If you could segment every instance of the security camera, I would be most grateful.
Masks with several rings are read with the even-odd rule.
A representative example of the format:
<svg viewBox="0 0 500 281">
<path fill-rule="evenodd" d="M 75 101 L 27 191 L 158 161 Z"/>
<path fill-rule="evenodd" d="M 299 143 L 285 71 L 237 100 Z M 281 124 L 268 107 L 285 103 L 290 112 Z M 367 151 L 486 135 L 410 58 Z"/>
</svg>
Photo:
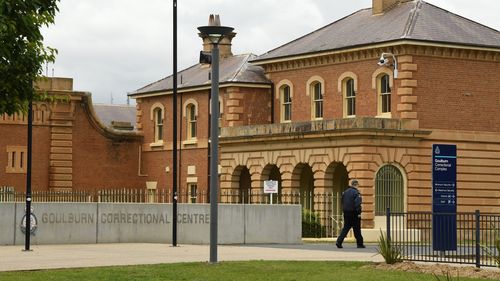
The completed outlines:
<svg viewBox="0 0 500 281">
<path fill-rule="evenodd" d="M 389 62 L 389 60 L 382 55 L 379 60 L 378 65 L 381 66 L 387 65 Z"/>
<path fill-rule="evenodd" d="M 386 59 L 380 59 L 378 63 L 379 66 L 383 66 L 388 64 L 389 60 L 388 62 L 388 59 L 384 58 Z"/>
<path fill-rule="evenodd" d="M 395 55 L 391 53 L 382 53 L 382 54 L 377 64 L 380 66 L 393 66 L 394 68 L 394 77 L 395 79 L 398 78 L 398 73 L 397 60 Z M 392 62 L 390 65 L 388 57 L 387 59 L 386 56 L 388 56 L 392 58 Z"/>
</svg>

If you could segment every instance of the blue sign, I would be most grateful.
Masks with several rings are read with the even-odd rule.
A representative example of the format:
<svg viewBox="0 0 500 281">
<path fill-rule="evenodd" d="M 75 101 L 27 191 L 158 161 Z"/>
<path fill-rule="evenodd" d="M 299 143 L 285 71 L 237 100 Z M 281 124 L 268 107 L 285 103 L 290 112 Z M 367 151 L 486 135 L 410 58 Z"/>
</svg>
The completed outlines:
<svg viewBox="0 0 500 281">
<path fill-rule="evenodd" d="M 433 210 L 433 250 L 438 251 L 457 250 L 457 218 L 456 220 L 457 204 L 456 173 L 456 145 L 433 144 L 432 165 Z"/>
</svg>

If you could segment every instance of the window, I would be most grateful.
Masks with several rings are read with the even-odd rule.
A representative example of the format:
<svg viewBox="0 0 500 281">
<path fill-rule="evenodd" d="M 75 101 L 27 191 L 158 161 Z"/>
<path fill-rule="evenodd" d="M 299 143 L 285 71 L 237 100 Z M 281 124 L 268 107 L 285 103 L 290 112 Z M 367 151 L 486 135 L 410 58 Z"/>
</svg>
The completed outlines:
<svg viewBox="0 0 500 281">
<path fill-rule="evenodd" d="M 282 122 L 287 122 L 291 121 L 292 111 L 292 101 L 290 87 L 291 86 L 285 85 L 284 86 L 280 88 L 281 102 L 281 118 Z"/>
<path fill-rule="evenodd" d="M 403 176 L 399 169 L 393 165 L 385 165 L 378 171 L 376 175 L 375 188 L 375 209 L 376 215 L 385 215 L 387 208 L 391 208 L 391 212 L 404 212 L 404 183 Z"/>
<path fill-rule="evenodd" d="M 311 84 L 311 91 L 313 94 L 313 102 L 312 106 L 313 112 L 312 117 L 313 115 L 313 119 L 322 119 L 323 117 L 323 101 L 322 84 L 319 82 L 315 82 Z"/>
<path fill-rule="evenodd" d="M 27 153 L 27 148 L 22 146 L 7 146 L 6 150 L 7 152 L 7 162 L 6 173 L 26 173 Z"/>
<path fill-rule="evenodd" d="M 346 117 L 355 116 L 356 114 L 356 98 L 355 87 L 355 83 L 354 79 L 350 78 L 344 80 L 344 96 L 345 100 L 344 109 L 345 115 Z"/>
<path fill-rule="evenodd" d="M 196 108 L 194 104 L 188 104 L 187 107 L 187 140 L 196 139 L 197 133 L 197 123 Z"/>
<path fill-rule="evenodd" d="M 190 183 L 189 185 L 188 183 L 189 197 L 189 202 L 192 203 L 196 203 L 197 201 L 197 184 Z"/>
<path fill-rule="evenodd" d="M 379 81 L 379 88 L 378 86 L 379 94 L 379 113 L 383 115 L 384 114 L 391 113 L 391 94 L 390 79 L 389 75 L 385 74 L 384 74 L 380 76 Z"/>
<path fill-rule="evenodd" d="M 155 142 L 159 142 L 163 141 L 163 110 L 160 108 L 155 108 L 153 112 L 154 118 L 154 138 Z"/>
</svg>

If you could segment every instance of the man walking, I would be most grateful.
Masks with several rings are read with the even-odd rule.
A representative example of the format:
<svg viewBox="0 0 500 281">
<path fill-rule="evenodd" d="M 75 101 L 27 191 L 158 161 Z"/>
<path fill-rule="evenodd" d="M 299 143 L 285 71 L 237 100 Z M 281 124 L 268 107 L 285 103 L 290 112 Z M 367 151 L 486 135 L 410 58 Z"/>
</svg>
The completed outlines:
<svg viewBox="0 0 500 281">
<path fill-rule="evenodd" d="M 340 234 L 337 239 L 336 244 L 337 248 L 343 248 L 342 243 L 351 228 L 353 228 L 354 235 L 356 239 L 358 249 L 359 248 L 365 248 L 363 242 L 363 238 L 361 234 L 361 206 L 362 200 L 361 195 L 357 189 L 359 184 L 357 180 L 353 179 L 350 186 L 343 192 L 342 197 L 343 210 L 344 224 L 343 228 Z"/>
</svg>

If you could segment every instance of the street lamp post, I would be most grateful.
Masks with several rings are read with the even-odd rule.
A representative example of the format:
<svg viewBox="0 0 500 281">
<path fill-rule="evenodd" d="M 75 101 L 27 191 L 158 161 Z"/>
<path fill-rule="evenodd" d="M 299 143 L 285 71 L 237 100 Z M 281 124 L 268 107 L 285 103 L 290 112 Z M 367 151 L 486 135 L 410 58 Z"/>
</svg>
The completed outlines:
<svg viewBox="0 0 500 281">
<path fill-rule="evenodd" d="M 32 159 L 32 141 L 33 119 L 33 109 L 32 111 L 33 99 L 32 95 L 31 93 L 29 98 L 28 113 L 28 127 L 27 162 L 26 192 L 26 198 L 25 231 L 25 247 L 24 251 L 30 251 L 30 246 L 31 224 L 31 205 L 32 197 L 31 193 L 32 193 L 31 187 Z"/>
<path fill-rule="evenodd" d="M 173 0 L 173 86 L 172 101 L 173 123 L 173 145 L 172 154 L 173 162 L 172 167 L 173 172 L 172 176 L 173 206 L 173 213 L 172 236 L 172 246 L 175 247 L 177 246 L 177 203 L 178 199 L 177 192 L 177 166 L 178 168 L 177 159 L 177 93 L 177 0 Z"/>
<path fill-rule="evenodd" d="M 211 153 L 210 162 L 210 263 L 217 263 L 217 244 L 218 212 L 218 142 L 219 128 L 218 124 L 219 118 L 219 50 L 218 45 L 222 39 L 233 31 L 233 27 L 220 26 L 220 21 L 218 15 L 214 16 L 210 15 L 208 26 L 197 27 L 201 34 L 209 39 L 213 46 L 211 53 L 211 101 L 210 132 L 210 149 Z"/>
</svg>

